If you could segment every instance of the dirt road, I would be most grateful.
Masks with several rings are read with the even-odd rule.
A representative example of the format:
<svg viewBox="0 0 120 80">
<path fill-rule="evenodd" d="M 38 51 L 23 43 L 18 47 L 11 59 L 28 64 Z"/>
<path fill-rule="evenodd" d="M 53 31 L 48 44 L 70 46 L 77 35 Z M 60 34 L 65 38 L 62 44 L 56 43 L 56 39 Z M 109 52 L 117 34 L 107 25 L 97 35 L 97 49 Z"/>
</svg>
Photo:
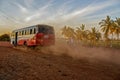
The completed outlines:
<svg viewBox="0 0 120 80">
<path fill-rule="evenodd" d="M 74 59 L 65 55 L 57 55 L 40 53 L 40 52 L 32 50 L 25 51 L 10 47 L 6 46 L 0 46 L 0 80 L 120 80 L 120 65 L 108 62 L 98 60 L 94 61 L 90 61 L 87 59 L 86 58 Z"/>
</svg>

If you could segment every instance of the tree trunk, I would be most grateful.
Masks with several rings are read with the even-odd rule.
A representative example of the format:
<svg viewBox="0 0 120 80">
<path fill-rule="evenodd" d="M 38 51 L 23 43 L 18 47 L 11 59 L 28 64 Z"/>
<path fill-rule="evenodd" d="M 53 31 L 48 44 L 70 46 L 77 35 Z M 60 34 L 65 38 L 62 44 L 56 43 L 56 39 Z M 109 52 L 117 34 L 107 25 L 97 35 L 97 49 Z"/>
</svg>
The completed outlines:
<svg viewBox="0 0 120 80">
<path fill-rule="evenodd" d="M 112 35 L 112 39 L 110 43 L 110 47 L 114 46 L 112 45 L 113 43 L 113 32 Z"/>
<path fill-rule="evenodd" d="M 119 40 L 119 32 L 117 35 L 117 40 Z"/>
</svg>

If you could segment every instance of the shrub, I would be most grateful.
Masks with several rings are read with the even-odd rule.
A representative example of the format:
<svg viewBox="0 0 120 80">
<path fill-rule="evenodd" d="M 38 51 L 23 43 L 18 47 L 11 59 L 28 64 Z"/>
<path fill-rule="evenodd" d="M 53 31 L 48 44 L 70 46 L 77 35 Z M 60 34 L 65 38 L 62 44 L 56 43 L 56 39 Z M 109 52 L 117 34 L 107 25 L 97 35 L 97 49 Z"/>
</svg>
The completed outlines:
<svg viewBox="0 0 120 80">
<path fill-rule="evenodd" d="M 0 36 L 0 41 L 10 41 L 10 36 L 8 34 L 4 34 Z"/>
</svg>

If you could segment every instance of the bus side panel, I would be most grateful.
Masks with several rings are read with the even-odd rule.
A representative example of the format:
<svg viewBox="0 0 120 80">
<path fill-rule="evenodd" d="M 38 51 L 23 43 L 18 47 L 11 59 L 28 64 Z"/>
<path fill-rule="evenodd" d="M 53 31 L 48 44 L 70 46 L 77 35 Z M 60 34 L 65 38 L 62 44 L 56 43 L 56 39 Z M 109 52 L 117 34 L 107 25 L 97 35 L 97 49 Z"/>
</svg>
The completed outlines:
<svg viewBox="0 0 120 80">
<path fill-rule="evenodd" d="M 32 40 L 27 40 L 27 45 L 30 46 L 36 46 L 36 40 L 30 39 Z"/>
<path fill-rule="evenodd" d="M 18 45 L 25 45 L 23 44 L 27 41 L 23 39 L 22 39 L 18 41 Z"/>
<path fill-rule="evenodd" d="M 34 46 L 36 45 L 36 41 L 34 37 L 35 37 L 35 34 L 30 34 L 32 35 L 26 35 L 19 37 L 18 44 L 21 45 Z"/>
<path fill-rule="evenodd" d="M 44 43 L 43 40 L 44 42 L 43 36 L 44 38 L 44 34 L 42 33 L 37 33 L 36 38 L 36 45 L 42 45 L 43 47 Z"/>
<path fill-rule="evenodd" d="M 55 43 L 55 38 L 54 34 L 48 34 L 38 33 L 36 39 L 37 37 L 36 42 L 36 44 L 39 45 L 46 46 L 50 45 L 54 45 Z"/>
<path fill-rule="evenodd" d="M 55 41 L 54 34 L 47 34 L 49 35 L 44 35 L 44 45 L 54 45 L 55 43 Z M 46 36 L 47 36 L 47 37 L 46 38 Z"/>
</svg>

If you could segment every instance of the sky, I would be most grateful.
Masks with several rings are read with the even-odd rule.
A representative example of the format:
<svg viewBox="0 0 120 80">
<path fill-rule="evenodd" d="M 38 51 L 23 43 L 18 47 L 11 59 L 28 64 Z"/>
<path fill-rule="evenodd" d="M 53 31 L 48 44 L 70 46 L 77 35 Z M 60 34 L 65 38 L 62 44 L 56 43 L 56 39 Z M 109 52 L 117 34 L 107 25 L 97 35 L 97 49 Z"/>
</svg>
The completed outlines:
<svg viewBox="0 0 120 80">
<path fill-rule="evenodd" d="M 55 29 L 59 29 L 65 26 L 65 25 L 73 27 L 78 27 L 82 24 L 86 24 L 87 28 L 89 28 L 93 26 L 95 27 L 99 27 L 98 23 L 108 15 L 113 19 L 117 18 L 115 17 L 120 17 L 120 0 L 0 0 L 0 34 L 12 31 L 12 30 L 20 28 L 37 24 L 46 24 L 51 25 L 55 27 Z"/>
</svg>

